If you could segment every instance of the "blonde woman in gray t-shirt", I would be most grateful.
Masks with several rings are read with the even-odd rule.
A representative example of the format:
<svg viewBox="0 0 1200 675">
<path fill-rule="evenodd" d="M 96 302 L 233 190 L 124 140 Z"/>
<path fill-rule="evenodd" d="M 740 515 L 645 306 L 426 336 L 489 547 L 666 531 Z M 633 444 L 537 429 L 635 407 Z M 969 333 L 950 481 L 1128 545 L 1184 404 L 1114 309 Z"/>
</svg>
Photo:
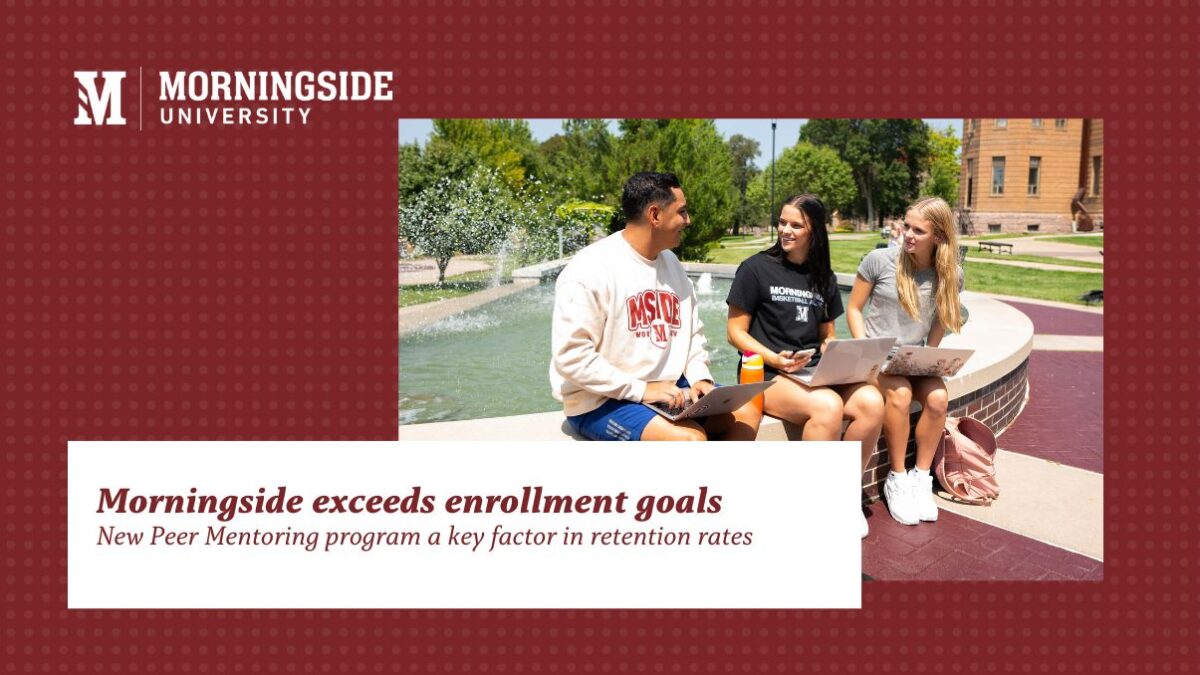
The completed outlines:
<svg viewBox="0 0 1200 675">
<path fill-rule="evenodd" d="M 938 346 L 947 330 L 958 333 L 962 325 L 959 296 L 962 286 L 962 271 L 958 262 L 955 220 L 949 205 L 941 198 L 927 198 L 914 203 L 905 214 L 901 247 L 874 250 L 861 262 L 850 297 L 846 320 L 854 338 L 896 336 L 898 345 Z M 887 443 L 891 469 L 884 486 L 884 496 L 893 519 L 908 525 L 937 520 L 938 512 L 932 493 L 931 465 L 947 416 L 948 398 L 945 384 L 941 377 L 910 377 L 879 374 L 877 384 L 885 399 L 883 435 Z M 923 406 L 915 432 L 917 446 L 915 468 L 906 472 L 905 453 L 909 438 L 909 409 L 914 399 Z M 863 315 L 869 301 L 870 309 Z"/>
</svg>

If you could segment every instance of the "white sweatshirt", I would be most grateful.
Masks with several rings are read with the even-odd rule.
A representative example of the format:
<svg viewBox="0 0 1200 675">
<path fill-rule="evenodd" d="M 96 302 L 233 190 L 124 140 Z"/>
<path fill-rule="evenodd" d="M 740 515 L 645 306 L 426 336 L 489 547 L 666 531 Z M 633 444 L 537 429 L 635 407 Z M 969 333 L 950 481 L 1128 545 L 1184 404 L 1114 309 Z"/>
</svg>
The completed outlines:
<svg viewBox="0 0 1200 675">
<path fill-rule="evenodd" d="M 629 245 L 620 231 L 581 250 L 558 276 L 552 326 L 552 358 L 549 373 L 553 396 L 564 403 L 565 415 L 572 416 L 592 411 L 610 398 L 640 402 L 648 382 L 664 380 L 675 381 L 683 374 L 692 383 L 712 378 L 694 291 L 681 264 L 671 251 L 662 251 L 655 261 L 644 258 Z"/>
</svg>

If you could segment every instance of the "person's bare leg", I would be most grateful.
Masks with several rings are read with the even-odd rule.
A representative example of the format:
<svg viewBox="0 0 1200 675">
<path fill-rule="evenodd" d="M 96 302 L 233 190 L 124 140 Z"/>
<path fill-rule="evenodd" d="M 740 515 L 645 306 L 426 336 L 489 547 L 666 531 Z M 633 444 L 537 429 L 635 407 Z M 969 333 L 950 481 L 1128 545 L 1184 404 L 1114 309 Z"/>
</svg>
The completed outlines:
<svg viewBox="0 0 1200 675">
<path fill-rule="evenodd" d="M 913 397 L 912 386 L 906 377 L 880 374 L 878 378 L 878 385 L 884 400 L 883 434 L 887 443 L 890 463 L 892 471 L 903 474 L 906 470 L 905 457 L 910 429 L 910 408 Z"/>
<path fill-rule="evenodd" d="M 824 387 L 810 388 L 790 378 L 780 376 L 775 378 L 775 384 L 765 391 L 765 410 L 769 414 L 797 425 L 803 425 L 802 440 L 809 441 L 837 440 L 840 434 L 843 411 L 842 397 L 836 392 Z"/>
<path fill-rule="evenodd" d="M 843 416 L 850 421 L 842 438 L 847 441 L 858 441 L 861 445 L 861 463 L 862 471 L 866 471 L 867 465 L 877 446 L 883 425 L 884 413 L 884 401 L 883 396 L 876 387 L 866 383 L 852 384 L 836 388 L 844 401 Z"/>
<path fill-rule="evenodd" d="M 682 420 L 673 422 L 661 416 L 656 415 L 642 431 L 641 440 L 646 441 L 707 441 L 707 434 L 700 424 L 692 420 Z"/>
<path fill-rule="evenodd" d="M 751 401 L 729 414 L 716 415 L 704 418 L 702 426 L 710 439 L 724 441 L 752 441 L 756 439 L 762 413 Z"/>
<path fill-rule="evenodd" d="M 948 413 L 948 394 L 944 381 L 938 377 L 912 378 L 913 397 L 922 405 L 922 411 L 915 430 L 917 450 L 916 455 L 916 468 L 926 472 L 931 468 L 934 455 L 941 438 Z"/>
</svg>

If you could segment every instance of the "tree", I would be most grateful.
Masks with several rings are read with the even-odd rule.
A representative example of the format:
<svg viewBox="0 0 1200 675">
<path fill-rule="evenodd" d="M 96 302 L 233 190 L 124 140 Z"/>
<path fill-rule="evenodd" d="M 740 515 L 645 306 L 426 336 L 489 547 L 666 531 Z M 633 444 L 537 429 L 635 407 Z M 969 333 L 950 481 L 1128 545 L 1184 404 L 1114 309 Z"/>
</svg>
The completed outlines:
<svg viewBox="0 0 1200 675">
<path fill-rule="evenodd" d="M 741 226 L 750 224 L 753 220 L 753 211 L 747 199 L 747 189 L 750 182 L 759 172 L 753 161 L 760 151 L 758 142 L 742 135 L 736 134 L 730 138 L 727 144 L 733 165 L 734 184 L 738 191 L 739 199 L 734 218 L 732 230 L 733 235 L 739 234 Z"/>
<path fill-rule="evenodd" d="M 822 200 L 829 211 L 844 210 L 853 204 L 858 196 L 851 167 L 831 148 L 817 146 L 803 142 L 782 151 L 774 164 L 777 202 L 790 194 L 805 192 L 814 194 Z M 756 222 L 764 222 L 779 204 L 770 204 L 770 190 L 769 186 L 771 167 L 768 168 L 755 177 L 747 189 L 747 198 Z"/>
<path fill-rule="evenodd" d="M 800 140 L 833 148 L 851 168 L 861 200 L 861 211 L 872 225 L 880 225 L 885 215 L 895 215 L 895 204 L 911 202 L 918 195 L 921 177 L 928 165 L 929 153 L 928 126 L 920 119 L 812 119 L 801 128 Z M 906 179 L 899 180 L 901 170 Z"/>
<path fill-rule="evenodd" d="M 678 175 L 684 188 L 693 222 L 685 231 L 678 254 L 683 259 L 704 260 L 710 247 L 732 227 L 736 214 L 738 195 L 734 182 L 733 163 L 723 139 L 712 120 L 670 120 L 664 131 L 664 170 L 673 171 Z"/>
<path fill-rule="evenodd" d="M 562 250 L 564 254 L 575 252 L 588 244 L 599 234 L 603 232 L 616 214 L 616 208 L 606 204 L 580 200 L 570 200 L 558 206 L 554 211 L 556 228 L 562 233 Z M 557 256 L 557 247 L 553 252 Z"/>
<path fill-rule="evenodd" d="M 447 266 L 454 254 L 477 254 L 492 251 L 504 245 L 514 230 L 523 225 L 520 210 L 515 207 L 511 195 L 507 193 L 502 177 L 493 169 L 481 168 L 467 178 L 453 179 L 443 177 L 402 205 L 399 211 L 399 236 L 413 245 L 417 253 L 435 258 L 439 273 L 438 284 L 443 283 Z"/>
<path fill-rule="evenodd" d="M 398 153 L 398 192 L 401 202 L 424 189 L 427 185 L 426 180 L 423 174 L 422 151 L 418 143 L 414 142 L 410 144 L 401 144 Z"/>
<path fill-rule="evenodd" d="M 620 134 L 606 168 L 611 181 L 620 186 L 633 174 L 644 171 L 671 171 L 664 168 L 665 164 L 662 154 L 663 135 L 670 120 L 662 119 L 622 119 L 617 123 Z"/>
<path fill-rule="evenodd" d="M 684 259 L 703 260 L 709 247 L 724 234 L 734 221 L 738 196 L 734 184 L 733 163 L 725 143 L 712 120 L 688 119 L 654 120 L 628 119 L 619 123 L 621 134 L 614 151 L 609 173 L 617 184 L 622 184 L 632 174 L 642 171 L 672 172 L 679 177 L 688 201 L 693 223 L 685 231 L 677 254 Z"/>
<path fill-rule="evenodd" d="M 480 163 L 478 156 L 468 148 L 440 138 L 431 138 L 423 149 L 416 143 L 400 146 L 398 179 L 399 187 L 399 200 L 403 204 L 431 186 L 440 179 L 459 180 L 469 177 Z"/>
<path fill-rule="evenodd" d="M 924 177 L 920 190 L 920 195 L 941 197 L 952 207 L 957 205 L 959 191 L 961 167 L 959 154 L 960 138 L 951 125 L 941 132 L 931 128 L 929 134 L 929 145 L 931 152 L 928 171 Z"/>
<path fill-rule="evenodd" d="M 614 195 L 620 188 L 620 183 L 614 184 L 608 172 L 608 168 L 616 139 L 609 130 L 607 122 L 601 119 L 570 119 L 563 122 L 563 132 L 550 138 L 540 146 L 539 151 L 545 170 L 543 177 L 553 190 L 565 199 L 579 199 L 600 202 L 615 202 Z"/>
<path fill-rule="evenodd" d="M 530 177 L 538 173 L 540 161 L 537 151 L 537 145 L 527 122 L 523 120 L 493 119 L 433 119 L 434 131 L 429 143 L 442 142 L 447 143 L 476 157 L 478 162 L 493 169 L 511 189 L 521 189 Z"/>
</svg>

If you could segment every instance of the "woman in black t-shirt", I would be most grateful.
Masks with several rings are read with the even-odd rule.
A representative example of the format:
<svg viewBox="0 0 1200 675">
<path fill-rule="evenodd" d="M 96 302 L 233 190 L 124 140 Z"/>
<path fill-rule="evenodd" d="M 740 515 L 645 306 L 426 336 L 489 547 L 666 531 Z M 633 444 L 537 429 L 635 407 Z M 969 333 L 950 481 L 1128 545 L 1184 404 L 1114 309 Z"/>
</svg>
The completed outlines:
<svg viewBox="0 0 1200 675">
<path fill-rule="evenodd" d="M 865 383 L 828 387 L 809 387 L 789 377 L 774 378 L 779 372 L 791 373 L 818 361 L 826 343 L 835 339 L 834 320 L 844 312 L 836 277 L 831 270 L 825 208 L 818 198 L 808 193 L 788 198 L 781 208 L 775 245 L 740 264 L 727 300 L 728 307 L 727 340 L 741 352 L 756 352 L 764 358 L 764 376 L 777 382 L 765 392 L 764 411 L 768 414 L 803 427 L 802 439 L 814 441 L 839 440 L 843 418 L 850 421 L 843 440 L 861 442 L 863 470 L 878 442 L 883 419 L 883 400 L 877 388 Z M 867 532 L 864 518 L 863 537 Z"/>
</svg>

